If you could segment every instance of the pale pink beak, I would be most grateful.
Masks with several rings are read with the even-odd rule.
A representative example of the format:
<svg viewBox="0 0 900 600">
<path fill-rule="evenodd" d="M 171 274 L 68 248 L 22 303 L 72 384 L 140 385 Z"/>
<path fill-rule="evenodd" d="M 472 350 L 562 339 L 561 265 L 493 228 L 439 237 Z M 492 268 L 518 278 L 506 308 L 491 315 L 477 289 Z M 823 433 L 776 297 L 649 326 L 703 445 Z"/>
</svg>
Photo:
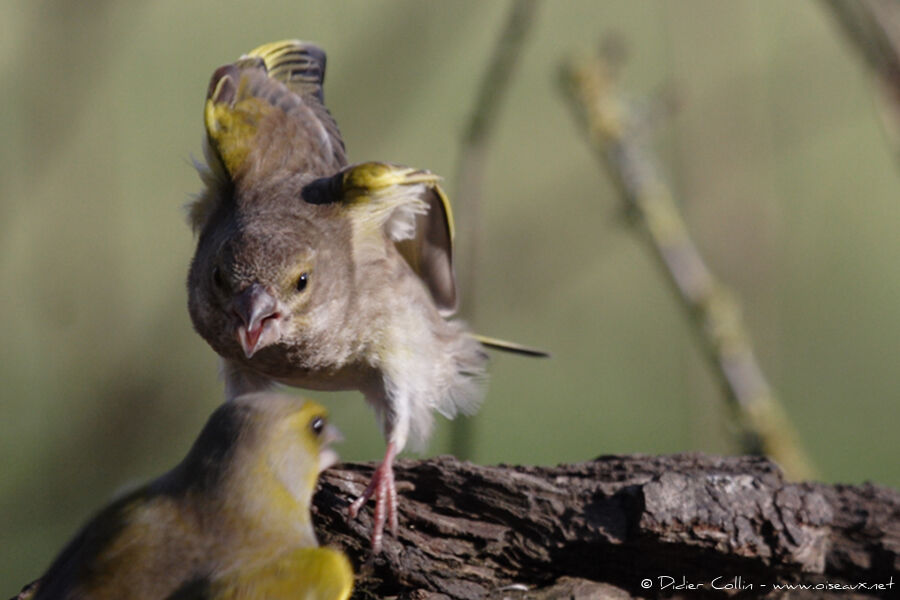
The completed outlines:
<svg viewBox="0 0 900 600">
<path fill-rule="evenodd" d="M 277 300 L 259 283 L 253 283 L 232 300 L 232 309 L 242 322 L 237 329 L 237 336 L 246 357 L 251 358 L 257 350 L 277 341 L 280 335 L 280 314 Z"/>
</svg>

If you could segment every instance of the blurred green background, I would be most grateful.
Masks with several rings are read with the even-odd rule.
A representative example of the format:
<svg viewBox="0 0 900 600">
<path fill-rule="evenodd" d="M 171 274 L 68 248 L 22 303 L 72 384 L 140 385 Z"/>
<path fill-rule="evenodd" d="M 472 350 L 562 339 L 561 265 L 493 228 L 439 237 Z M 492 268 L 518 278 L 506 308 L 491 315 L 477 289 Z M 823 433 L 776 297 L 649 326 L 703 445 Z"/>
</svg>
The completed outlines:
<svg viewBox="0 0 900 600">
<path fill-rule="evenodd" d="M 550 464 L 586 460 L 603 453 L 734 452 L 719 393 L 682 311 L 647 248 L 625 225 L 616 196 L 558 90 L 558 66 L 571 52 L 594 49 L 604 31 L 620 32 L 630 48 L 625 84 L 638 95 L 669 87 L 679 96 L 679 112 L 659 128 L 657 147 L 697 242 L 715 271 L 739 294 L 760 359 L 826 481 L 900 483 L 900 234 L 900 174 L 878 119 L 872 79 L 819 3 L 770 1 L 610 2 L 545 2 L 512 79 L 487 156 L 476 303 L 466 309 L 482 332 L 551 349 L 549 362 L 497 355 L 487 399 L 472 428 L 474 461 Z M 222 395 L 215 355 L 190 328 L 184 282 L 194 243 L 182 208 L 200 187 L 190 159 L 200 155 L 203 101 L 210 72 L 260 43 L 293 36 L 318 42 L 329 52 L 326 99 L 344 134 L 351 160 L 379 159 L 427 168 L 445 176 L 452 195 L 463 126 L 509 4 L 476 0 L 444 2 L 91 2 L 4 0 L 0 4 L 0 282 L 0 379 L 0 598 L 38 576 L 76 528 L 117 490 L 156 475 L 179 460 Z M 380 459 L 384 445 L 360 394 L 318 394 L 347 438 L 340 452 L 348 460 Z M 450 429 L 442 422 L 428 453 L 447 452 Z"/>
</svg>

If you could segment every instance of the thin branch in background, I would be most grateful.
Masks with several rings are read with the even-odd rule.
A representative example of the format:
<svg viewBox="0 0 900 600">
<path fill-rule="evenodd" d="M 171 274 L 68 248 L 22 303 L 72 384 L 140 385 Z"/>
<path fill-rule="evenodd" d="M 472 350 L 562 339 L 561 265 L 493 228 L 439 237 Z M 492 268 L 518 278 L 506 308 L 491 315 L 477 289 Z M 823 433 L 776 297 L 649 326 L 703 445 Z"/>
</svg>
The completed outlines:
<svg viewBox="0 0 900 600">
<path fill-rule="evenodd" d="M 778 462 L 791 478 L 810 478 L 814 471 L 798 440 L 798 436 L 760 368 L 744 326 L 736 298 L 710 271 L 690 236 L 670 191 L 660 174 L 651 151 L 640 140 L 645 127 L 633 105 L 624 99 L 617 86 L 617 76 L 622 53 L 610 51 L 613 44 L 601 56 L 572 61 L 564 67 L 564 86 L 574 110 L 584 124 L 591 143 L 598 152 L 617 187 L 632 222 L 650 245 L 679 298 L 689 314 L 709 358 L 726 391 L 726 397 L 740 427 L 742 451 L 768 455 Z"/>
<path fill-rule="evenodd" d="M 866 63 L 874 73 L 880 85 L 879 107 L 885 132 L 897 158 L 900 159 L 900 3 L 895 0 L 822 0 L 846 36 L 859 52 Z"/>
<path fill-rule="evenodd" d="M 534 18 L 537 0 L 513 0 L 505 26 L 499 37 L 480 85 L 460 145 L 460 156 L 456 179 L 455 204 L 459 231 L 465 232 L 466 239 L 459 263 L 461 304 L 464 315 L 471 324 L 475 324 L 476 289 L 478 256 L 482 243 L 481 210 L 484 172 L 488 143 L 513 71 Z M 451 438 L 451 453 L 460 458 L 468 458 L 472 455 L 473 419 L 460 417 L 452 423 Z"/>
</svg>

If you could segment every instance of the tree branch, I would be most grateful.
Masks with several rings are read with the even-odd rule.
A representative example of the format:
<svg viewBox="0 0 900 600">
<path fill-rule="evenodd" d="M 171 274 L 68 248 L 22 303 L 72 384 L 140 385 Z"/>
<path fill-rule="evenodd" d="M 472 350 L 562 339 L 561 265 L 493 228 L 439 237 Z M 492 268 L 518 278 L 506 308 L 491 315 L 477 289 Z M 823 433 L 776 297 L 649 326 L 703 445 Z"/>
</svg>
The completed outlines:
<svg viewBox="0 0 900 600">
<path fill-rule="evenodd" d="M 487 144 L 495 123 L 512 74 L 533 21 L 537 6 L 536 0 L 513 0 L 503 30 L 499 36 L 480 84 L 460 144 L 460 154 L 456 177 L 455 202 L 460 231 L 466 232 L 466 243 L 458 246 L 463 251 L 459 254 L 460 274 L 461 306 L 468 321 L 474 325 L 478 257 L 482 242 L 481 210 L 484 172 L 487 155 Z M 454 455 L 464 458 L 472 456 L 473 419 L 464 417 L 454 420 L 451 426 L 451 450 Z"/>
<path fill-rule="evenodd" d="M 346 519 L 347 500 L 359 494 L 372 474 L 372 464 L 349 464 L 324 472 L 315 502 L 317 529 L 322 542 L 344 549 L 353 559 L 358 575 L 355 597 L 445 598 L 526 598 L 563 597 L 631 598 L 659 596 L 660 576 L 706 583 L 706 588 L 685 593 L 688 598 L 719 597 L 710 587 L 712 577 L 723 576 L 722 585 L 740 577 L 744 586 L 753 585 L 752 597 L 769 597 L 775 584 L 887 584 L 900 568 L 900 493 L 870 484 L 857 487 L 786 483 L 777 466 L 762 457 L 729 458 L 689 454 L 668 456 L 606 456 L 590 462 L 552 467 L 482 467 L 445 456 L 420 462 L 402 461 L 395 468 L 401 499 L 399 536 L 386 535 L 383 554 L 370 558 L 371 510 L 364 510 L 357 521 Z M 794 598 L 830 597 L 821 590 L 793 591 Z M 862 593 L 857 597 L 877 597 L 878 590 Z M 846 590 L 833 597 L 848 598 Z M 640 587 L 649 578 L 651 588 Z"/>
<path fill-rule="evenodd" d="M 642 125 L 631 103 L 627 101 L 617 87 L 618 53 L 608 51 L 606 56 L 573 61 L 564 68 L 564 83 L 577 115 L 584 123 L 589 139 L 619 190 L 625 208 L 659 260 L 678 297 L 690 316 L 712 366 L 721 381 L 742 433 L 742 450 L 747 453 L 772 456 L 792 478 L 800 479 L 812 476 L 813 468 L 785 411 L 769 385 L 757 360 L 748 334 L 743 325 L 739 305 L 734 294 L 712 274 L 690 236 L 670 190 L 657 169 L 655 158 L 641 141 Z"/>
<path fill-rule="evenodd" d="M 795 589 L 790 598 L 890 598 L 892 580 L 900 587 L 900 492 L 869 484 L 854 486 L 786 482 L 777 466 L 761 457 L 723 457 L 687 454 L 666 456 L 604 456 L 589 462 L 551 467 L 515 466 L 479 466 L 446 456 L 424 461 L 399 461 L 395 469 L 400 500 L 398 536 L 385 535 L 383 554 L 371 557 L 372 508 L 365 508 L 356 521 L 347 519 L 348 502 L 362 491 L 372 475 L 374 464 L 346 464 L 323 472 L 314 502 L 314 522 L 321 543 L 342 549 L 351 557 L 357 577 L 354 598 L 442 599 L 642 598 L 667 597 L 696 599 L 735 596 L 711 588 L 739 582 L 740 598 L 785 598 L 775 585 L 883 586 L 850 594 L 844 589 Z M 692 590 L 660 589 L 666 578 L 698 586 Z M 25 591 L 14 600 L 26 600 L 32 595 Z"/>
<path fill-rule="evenodd" d="M 896 157 L 900 159 L 900 3 L 892 0 L 823 0 L 838 25 L 876 77 L 879 92 L 878 105 L 884 129 Z"/>
<path fill-rule="evenodd" d="M 456 178 L 455 202 L 459 216 L 460 229 L 468 238 L 466 244 L 462 245 L 463 255 L 460 289 L 464 295 L 461 305 L 468 312 L 467 316 L 471 321 L 475 294 L 478 249 L 480 245 L 482 192 L 488 141 L 493 130 L 513 72 L 534 18 L 537 6 L 536 0 L 512 0 L 504 28 L 499 36 L 479 86 L 460 144 L 460 155 Z"/>
</svg>

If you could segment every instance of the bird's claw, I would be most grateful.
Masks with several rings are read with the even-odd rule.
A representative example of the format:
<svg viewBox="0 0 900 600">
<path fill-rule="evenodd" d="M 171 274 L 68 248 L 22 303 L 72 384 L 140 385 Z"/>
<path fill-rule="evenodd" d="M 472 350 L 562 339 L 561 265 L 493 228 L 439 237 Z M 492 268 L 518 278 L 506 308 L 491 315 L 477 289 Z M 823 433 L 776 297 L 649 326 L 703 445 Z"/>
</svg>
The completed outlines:
<svg viewBox="0 0 900 600">
<path fill-rule="evenodd" d="M 393 452 L 390 446 L 384 461 L 376 469 L 370 482 L 362 494 L 353 501 L 348 508 L 348 514 L 351 519 L 356 518 L 364 505 L 374 496 L 376 503 L 373 520 L 372 545 L 373 554 L 381 553 L 385 524 L 389 525 L 391 533 L 396 537 L 398 528 L 397 503 L 397 495 L 392 464 Z"/>
</svg>

